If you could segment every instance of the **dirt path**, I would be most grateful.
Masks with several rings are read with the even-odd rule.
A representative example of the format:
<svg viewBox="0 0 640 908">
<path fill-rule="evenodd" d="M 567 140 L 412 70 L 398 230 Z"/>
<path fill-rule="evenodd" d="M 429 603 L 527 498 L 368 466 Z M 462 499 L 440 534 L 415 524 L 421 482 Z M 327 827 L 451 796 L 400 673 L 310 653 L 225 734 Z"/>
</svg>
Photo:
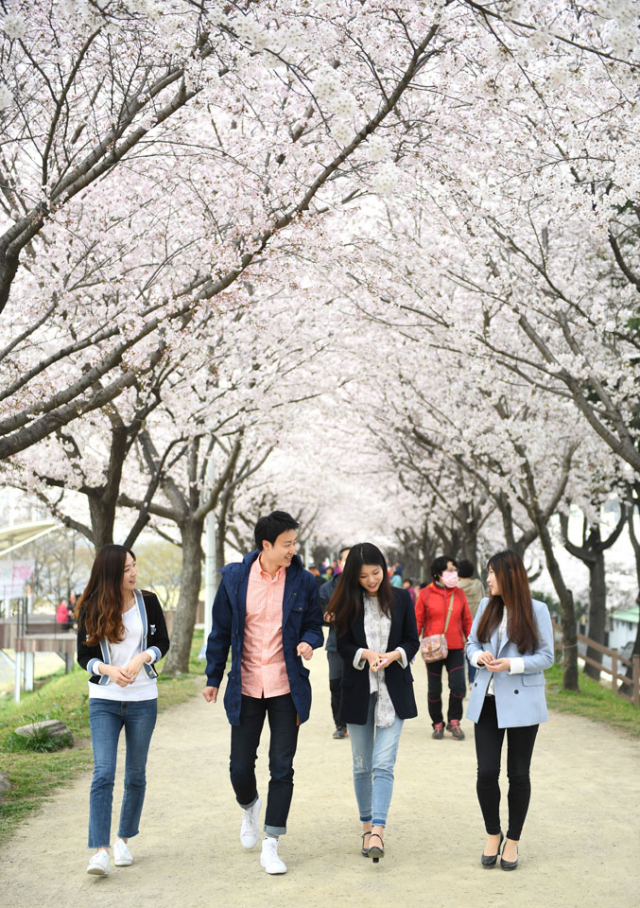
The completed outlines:
<svg viewBox="0 0 640 908">
<path fill-rule="evenodd" d="M 556 716 L 540 730 L 533 763 L 533 798 L 521 850 L 521 867 L 514 873 L 481 869 L 478 859 L 485 840 L 474 788 L 475 764 L 471 724 L 462 722 L 469 735 L 466 742 L 430 741 L 426 711 L 404 726 L 396 772 L 396 783 L 387 832 L 387 857 L 376 866 L 359 855 L 359 826 L 351 782 L 349 742 L 332 740 L 325 654 L 316 652 L 312 665 L 314 704 L 311 720 L 302 729 L 296 763 L 296 786 L 287 835 L 279 849 L 290 870 L 282 877 L 268 877 L 259 865 L 259 847 L 246 853 L 238 841 L 241 816 L 228 781 L 229 729 L 221 705 L 209 706 L 199 697 L 162 715 L 153 740 L 148 771 L 149 783 L 141 834 L 131 845 L 137 862 L 129 868 L 113 868 L 110 877 L 98 879 L 85 875 L 89 775 L 59 793 L 38 815 L 22 826 L 0 859 L 0 901 L 9 908 L 114 908 L 162 908 L 218 906 L 225 908 L 358 906 L 375 902 L 383 905 L 506 908 L 636 908 L 640 905 L 640 743 L 577 717 Z M 420 707 L 426 703 L 426 682 L 422 665 L 414 666 Z M 258 768 L 263 793 L 266 789 L 266 752 L 261 746 Z"/>
</svg>

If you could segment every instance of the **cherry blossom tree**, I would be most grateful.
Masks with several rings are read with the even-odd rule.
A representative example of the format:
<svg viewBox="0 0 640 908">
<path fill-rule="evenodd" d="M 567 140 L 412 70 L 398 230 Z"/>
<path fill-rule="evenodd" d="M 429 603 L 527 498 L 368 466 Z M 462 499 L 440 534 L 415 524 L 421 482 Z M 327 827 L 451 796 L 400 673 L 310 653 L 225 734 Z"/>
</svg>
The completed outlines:
<svg viewBox="0 0 640 908">
<path fill-rule="evenodd" d="M 638 216 L 638 46 L 633 3 L 600 0 L 578 7 L 561 2 L 433 0 L 411 3 L 288 0 L 224 3 L 219 0 L 2 0 L 0 60 L 0 370 L 0 457 L 9 470 L 30 478 L 62 515 L 60 491 L 81 490 L 95 511 L 85 527 L 97 542 L 112 534 L 118 505 L 136 505 L 131 529 L 164 519 L 183 530 L 205 509 L 217 507 L 221 534 L 254 506 L 234 483 L 246 462 L 233 446 L 241 437 L 258 457 L 275 447 L 261 474 L 279 499 L 298 500 L 322 538 L 354 537 L 361 525 L 387 543 L 413 538 L 425 554 L 437 542 L 472 554 L 491 545 L 499 511 L 506 542 L 524 552 L 538 535 L 563 606 L 567 685 L 574 684 L 573 605 L 554 556 L 549 517 L 582 494 L 581 451 L 613 452 L 637 474 Z M 185 584 L 177 664 L 184 665 L 198 568 Z M 226 446 L 222 486 L 204 489 L 209 445 Z M 286 465 L 305 493 L 286 483 L 272 463 Z M 199 565 L 199 528 L 185 532 Z M 312 497 L 322 476 L 322 508 Z M 575 433 L 575 407 L 585 428 Z"/>
<path fill-rule="evenodd" d="M 387 119 L 391 131 L 402 131 L 404 121 L 393 113 L 420 72 L 451 40 L 438 37 L 438 27 L 420 14 L 392 15 L 373 9 L 371 16 L 335 15 L 331 3 L 311 17 L 306 3 L 288 5 L 280 12 L 270 5 L 224 6 L 219 3 L 93 3 L 82 1 L 43 5 L 35 11 L 25 2 L 3 20 L 3 108 L 6 229 L 3 242 L 5 312 L 13 324 L 1 357 L 10 380 L 3 392 L 4 419 L 0 419 L 0 455 L 8 458 L 82 415 L 103 407 L 154 369 L 174 343 L 184 343 L 193 318 L 211 313 L 214 298 L 220 307 L 235 309 L 248 305 L 247 278 L 269 268 L 286 281 L 283 259 L 289 259 L 289 275 L 297 272 L 295 256 L 322 243 L 322 222 L 342 200 L 359 191 L 350 181 L 352 172 L 376 171 L 382 149 L 366 142 Z"/>
</svg>

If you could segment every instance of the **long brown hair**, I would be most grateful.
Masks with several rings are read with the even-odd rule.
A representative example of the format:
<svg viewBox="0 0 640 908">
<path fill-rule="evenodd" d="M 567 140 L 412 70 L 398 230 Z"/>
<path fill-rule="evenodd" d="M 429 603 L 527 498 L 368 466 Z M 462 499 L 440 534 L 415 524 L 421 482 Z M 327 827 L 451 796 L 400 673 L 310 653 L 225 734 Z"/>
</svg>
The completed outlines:
<svg viewBox="0 0 640 908">
<path fill-rule="evenodd" d="M 493 555 L 487 564 L 494 572 L 500 592 L 491 598 L 481 617 L 477 631 L 478 639 L 482 642 L 488 642 L 491 636 L 502 620 L 504 607 L 507 607 L 507 633 L 510 640 L 515 643 L 520 653 L 535 650 L 540 638 L 533 612 L 532 599 L 527 575 L 521 556 L 510 550 L 506 550 Z"/>
<path fill-rule="evenodd" d="M 382 553 L 374 544 L 362 543 L 352 547 L 333 595 L 328 605 L 327 610 L 331 616 L 338 637 L 343 636 L 354 623 L 362 607 L 364 591 L 359 579 L 363 565 L 379 565 L 383 571 L 383 578 L 377 593 L 379 606 L 385 615 L 391 616 L 393 600 L 393 593 L 388 574 L 386 561 Z"/>
<path fill-rule="evenodd" d="M 123 601 L 122 584 L 127 554 L 131 556 L 135 563 L 135 555 L 132 551 L 122 546 L 113 544 L 104 546 L 97 555 L 93 564 L 88 584 L 80 596 L 76 609 L 76 617 L 83 620 L 89 646 L 96 646 L 101 638 L 113 643 L 121 642 L 124 638 L 124 627 L 122 619 Z"/>
</svg>

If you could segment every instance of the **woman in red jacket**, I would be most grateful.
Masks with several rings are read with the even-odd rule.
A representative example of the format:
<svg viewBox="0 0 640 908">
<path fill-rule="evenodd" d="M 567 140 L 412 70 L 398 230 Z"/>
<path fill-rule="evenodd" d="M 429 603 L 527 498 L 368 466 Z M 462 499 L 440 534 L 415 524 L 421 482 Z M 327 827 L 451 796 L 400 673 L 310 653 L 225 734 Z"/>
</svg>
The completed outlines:
<svg viewBox="0 0 640 908">
<path fill-rule="evenodd" d="M 428 678 L 428 707 L 433 727 L 432 739 L 442 739 L 445 731 L 442 707 L 442 668 L 446 665 L 450 693 L 446 728 L 456 740 L 463 740 L 465 736 L 460 726 L 465 688 L 464 657 L 466 641 L 472 627 L 472 617 L 464 592 L 458 588 L 457 562 L 450 557 L 440 556 L 433 561 L 431 568 L 433 582 L 420 591 L 415 605 L 418 636 L 425 637 L 437 634 L 446 634 L 448 653 L 446 658 L 438 661 L 426 663 Z"/>
</svg>

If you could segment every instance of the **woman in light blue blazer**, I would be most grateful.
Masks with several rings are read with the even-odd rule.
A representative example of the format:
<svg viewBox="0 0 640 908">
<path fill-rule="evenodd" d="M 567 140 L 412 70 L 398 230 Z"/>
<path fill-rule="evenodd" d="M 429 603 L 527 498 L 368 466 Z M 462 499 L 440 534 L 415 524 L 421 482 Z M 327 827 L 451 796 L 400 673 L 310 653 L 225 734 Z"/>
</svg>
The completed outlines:
<svg viewBox="0 0 640 908">
<path fill-rule="evenodd" d="M 500 863 L 503 870 L 514 870 L 518 865 L 518 844 L 529 804 L 531 790 L 529 768 L 539 724 L 548 719 L 544 689 L 545 681 L 543 672 L 554 663 L 554 644 L 550 615 L 544 603 L 532 599 L 525 569 L 520 555 L 508 550 L 495 555 L 488 561 L 488 585 L 490 596 L 481 601 L 467 643 L 467 656 L 471 664 L 478 669 L 470 694 L 467 717 L 475 723 L 475 743 L 478 767 L 477 794 L 489 838 L 481 858 L 483 867 L 495 867 L 503 840 L 499 815 L 500 795 L 499 779 L 501 752 L 506 730 L 507 738 L 507 757 L 509 824 Z"/>
</svg>

